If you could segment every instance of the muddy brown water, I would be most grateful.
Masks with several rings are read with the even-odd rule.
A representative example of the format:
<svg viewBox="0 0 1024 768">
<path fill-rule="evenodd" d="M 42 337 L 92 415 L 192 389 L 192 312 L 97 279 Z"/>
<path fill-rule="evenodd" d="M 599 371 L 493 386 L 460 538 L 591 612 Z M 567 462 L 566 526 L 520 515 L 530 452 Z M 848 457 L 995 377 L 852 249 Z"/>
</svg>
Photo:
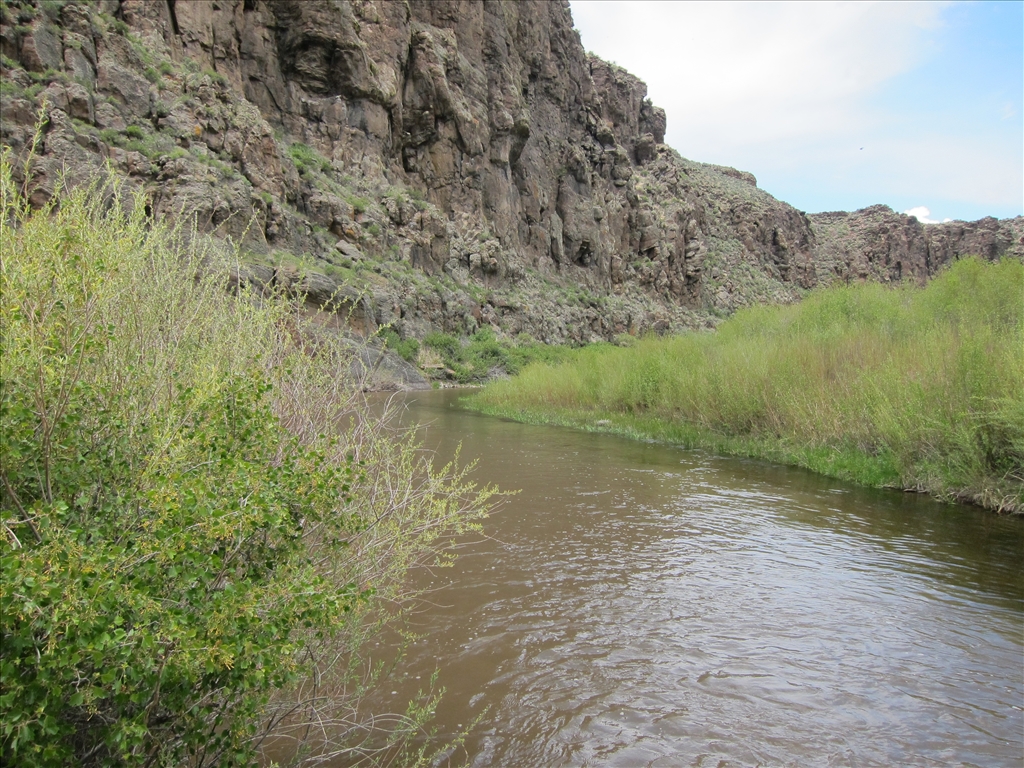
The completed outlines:
<svg viewBox="0 0 1024 768">
<path fill-rule="evenodd" d="M 397 708 L 435 671 L 447 691 L 436 713 L 439 743 L 475 720 L 464 746 L 451 754 L 452 763 L 482 766 L 1020 766 L 1024 756 L 1024 520 L 1003 518 L 971 507 L 943 505 L 922 496 L 859 488 L 795 469 L 573 430 L 519 424 L 466 411 L 456 404 L 463 391 L 409 394 L 406 420 L 425 424 L 422 441 L 444 462 L 461 441 L 463 457 L 477 459 L 476 479 L 521 491 L 486 522 L 486 537 L 462 545 L 455 567 L 417 575 L 417 585 L 432 590 L 412 624 L 419 634 L 390 685 Z"/>
</svg>

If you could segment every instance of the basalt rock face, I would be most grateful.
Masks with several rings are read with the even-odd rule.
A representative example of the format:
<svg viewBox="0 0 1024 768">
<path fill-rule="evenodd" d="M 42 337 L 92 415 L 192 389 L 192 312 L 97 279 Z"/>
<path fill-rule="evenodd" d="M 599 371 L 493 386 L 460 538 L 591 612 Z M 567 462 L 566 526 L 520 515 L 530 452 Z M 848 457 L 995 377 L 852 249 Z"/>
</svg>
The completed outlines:
<svg viewBox="0 0 1024 768">
<path fill-rule="evenodd" d="M 738 307 L 760 301 L 792 301 L 806 288 L 836 280 L 926 278 L 961 254 L 1024 255 L 1022 219 L 924 226 L 880 206 L 849 214 L 805 215 L 758 189 L 752 174 L 685 160 L 664 144 L 666 114 L 648 101 L 644 84 L 624 70 L 585 53 L 565 2 L 441 0 L 70 0 L 64 3 L 5 0 L 0 35 L 3 58 L 2 141 L 24 155 L 43 98 L 47 120 L 28 186 L 36 203 L 44 202 L 61 178 L 71 184 L 92 181 L 107 162 L 159 217 L 192 217 L 200 229 L 232 240 L 252 264 L 240 278 L 306 291 L 312 304 L 345 311 L 365 334 L 386 323 L 404 336 L 421 336 L 433 329 L 465 333 L 487 323 L 506 336 L 524 332 L 550 342 L 585 342 L 627 333 L 707 325 Z M 332 281 L 350 287 L 330 302 Z"/>
<path fill-rule="evenodd" d="M 877 205 L 851 213 L 839 212 L 810 215 L 817 242 L 815 254 L 820 272 L 848 281 L 868 279 L 895 281 L 910 279 L 922 282 L 946 264 L 966 254 L 976 255 L 991 260 L 1008 254 L 1021 257 L 1024 253 L 1024 219 L 1001 220 L 990 217 L 973 222 L 956 221 L 939 224 L 923 224 L 913 217 L 899 214 L 886 206 Z"/>
</svg>

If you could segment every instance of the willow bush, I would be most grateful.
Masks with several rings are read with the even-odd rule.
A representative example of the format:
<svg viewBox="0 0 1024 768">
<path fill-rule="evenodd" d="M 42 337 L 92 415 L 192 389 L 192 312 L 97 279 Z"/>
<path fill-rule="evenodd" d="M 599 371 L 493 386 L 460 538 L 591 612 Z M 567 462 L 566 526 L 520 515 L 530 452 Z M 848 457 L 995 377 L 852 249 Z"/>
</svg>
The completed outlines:
<svg viewBox="0 0 1024 768">
<path fill-rule="evenodd" d="M 276 729 L 307 745 L 291 752 L 311 762 L 331 755 L 392 760 L 429 711 L 432 693 L 391 719 L 360 709 L 374 668 L 360 648 L 409 598 L 402 585 L 408 567 L 438 559 L 443 536 L 464 530 L 486 511 L 491 490 L 474 488 L 454 466 L 436 472 L 411 438 L 372 413 L 348 379 L 349 359 L 342 343 L 306 320 L 297 301 L 228 290 L 231 258 L 202 245 L 194 232 L 169 231 L 146 220 L 143 201 L 112 185 L 64 193 L 34 212 L 12 177 L 8 152 L 0 159 L 0 535 L 0 756 L 4 765 L 251 765 L 266 734 Z"/>
<path fill-rule="evenodd" d="M 783 461 L 866 484 L 926 490 L 940 497 L 968 500 L 1005 511 L 1024 511 L 1024 264 L 1012 257 L 993 264 L 972 257 L 955 263 L 924 287 L 866 284 L 835 286 L 810 293 L 799 305 L 744 308 L 714 332 L 645 339 L 625 350 L 604 345 L 582 350 L 563 366 L 534 366 L 515 379 L 493 383 L 475 400 L 476 408 L 513 417 L 584 425 L 608 418 L 612 429 L 721 451 Z"/>
</svg>

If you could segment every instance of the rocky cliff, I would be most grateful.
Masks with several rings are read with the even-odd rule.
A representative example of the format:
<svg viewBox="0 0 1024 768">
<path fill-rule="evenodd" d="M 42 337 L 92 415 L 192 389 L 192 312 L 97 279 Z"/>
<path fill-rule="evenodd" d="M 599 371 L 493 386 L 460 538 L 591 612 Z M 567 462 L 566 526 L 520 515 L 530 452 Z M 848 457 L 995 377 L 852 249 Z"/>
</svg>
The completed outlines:
<svg viewBox="0 0 1024 768">
<path fill-rule="evenodd" d="M 1024 219 L 923 225 L 880 205 L 853 213 L 807 215 L 761 191 L 748 173 L 686 160 L 664 143 L 666 118 L 635 76 L 585 53 L 566 2 L 493 0 L 3 0 L 0 22 L 2 142 L 24 156 L 42 103 L 47 104 L 42 142 L 25 180 L 36 204 L 44 203 L 59 183 L 85 184 L 107 169 L 143 192 L 154 217 L 193 217 L 199 228 L 233 241 L 243 258 L 239 279 L 283 284 L 343 312 L 362 334 L 386 325 L 403 337 L 420 337 L 432 330 L 465 333 L 487 324 L 503 337 L 524 333 L 545 341 L 582 343 L 628 333 L 706 326 L 746 303 L 796 300 L 804 289 L 838 280 L 924 280 L 949 261 L 969 253 L 1024 256 Z"/>
</svg>

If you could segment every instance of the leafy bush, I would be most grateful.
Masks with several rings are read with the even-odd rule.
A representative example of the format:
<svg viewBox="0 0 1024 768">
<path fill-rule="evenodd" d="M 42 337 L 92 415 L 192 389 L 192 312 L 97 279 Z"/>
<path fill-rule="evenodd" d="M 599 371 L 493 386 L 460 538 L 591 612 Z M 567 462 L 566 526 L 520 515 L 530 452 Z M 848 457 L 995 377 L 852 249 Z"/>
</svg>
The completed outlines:
<svg viewBox="0 0 1024 768">
<path fill-rule="evenodd" d="M 413 338 L 401 339 L 397 333 L 391 328 L 387 328 L 379 334 L 384 341 L 387 348 L 393 351 L 408 362 L 415 362 L 419 352 L 420 346 L 418 341 Z"/>
<path fill-rule="evenodd" d="M 477 491 L 451 466 L 437 474 L 409 438 L 369 415 L 359 393 L 336 373 L 348 369 L 345 348 L 303 319 L 298 307 L 280 298 L 228 297 L 229 260 L 199 246 L 194 232 L 185 246 L 161 227 L 149 228 L 141 197 L 122 203 L 120 189 L 72 192 L 33 213 L 15 186 L 6 151 L 0 163 L 0 529 L 0 613 L 0 754 L 4 765 L 253 765 L 262 736 L 285 721 L 294 729 L 315 721 L 321 742 L 314 754 L 378 747 L 386 762 L 419 722 L 395 716 L 389 736 L 380 742 L 380 713 L 360 714 L 357 698 L 369 676 L 358 649 L 409 598 L 403 587 L 408 567 L 437 560 L 438 535 L 463 529 L 485 511 L 490 490 Z M 431 708 L 427 701 L 408 710 L 422 718 Z"/>
<path fill-rule="evenodd" d="M 424 337 L 423 342 L 425 345 L 436 350 L 446 357 L 456 358 L 461 350 L 461 345 L 458 339 L 452 335 L 439 332 L 431 332 Z"/>
</svg>

